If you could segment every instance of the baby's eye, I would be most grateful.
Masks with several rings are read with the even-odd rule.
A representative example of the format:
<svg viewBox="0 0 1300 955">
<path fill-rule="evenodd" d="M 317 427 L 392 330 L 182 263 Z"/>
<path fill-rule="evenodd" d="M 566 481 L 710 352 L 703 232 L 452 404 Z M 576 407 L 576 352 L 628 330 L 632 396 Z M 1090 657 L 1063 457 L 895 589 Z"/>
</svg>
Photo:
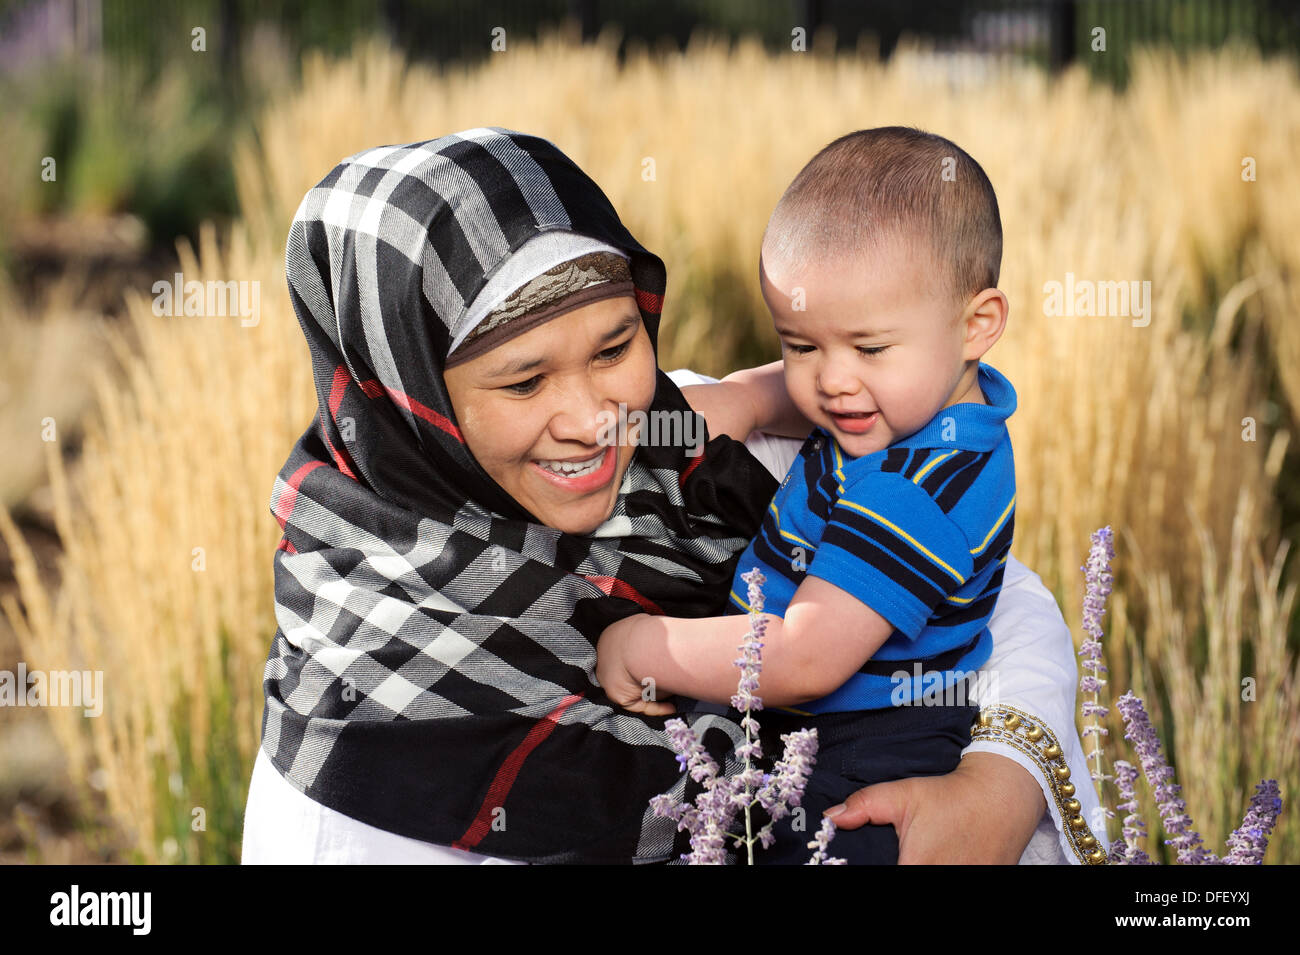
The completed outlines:
<svg viewBox="0 0 1300 955">
<path fill-rule="evenodd" d="M 786 348 L 792 352 L 801 355 L 806 354 L 814 350 L 814 346 L 787 344 Z"/>
<path fill-rule="evenodd" d="M 892 346 L 859 346 L 859 351 L 865 355 L 872 356 L 879 355 Z"/>
<path fill-rule="evenodd" d="M 517 395 L 527 395 L 534 392 L 542 376 L 538 375 L 525 381 L 502 387 L 503 389 Z"/>
<path fill-rule="evenodd" d="M 602 351 L 597 354 L 597 358 L 606 361 L 614 360 L 618 358 L 627 351 L 631 343 L 631 338 L 621 344 Z"/>
</svg>

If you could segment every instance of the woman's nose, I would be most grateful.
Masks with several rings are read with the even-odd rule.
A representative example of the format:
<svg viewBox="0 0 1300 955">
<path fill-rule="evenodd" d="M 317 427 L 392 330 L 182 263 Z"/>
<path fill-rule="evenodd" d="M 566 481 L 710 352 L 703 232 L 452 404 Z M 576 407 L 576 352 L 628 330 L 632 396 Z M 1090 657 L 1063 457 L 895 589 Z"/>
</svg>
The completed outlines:
<svg viewBox="0 0 1300 955">
<path fill-rule="evenodd" d="M 550 430 L 557 440 L 575 441 L 588 446 L 594 446 L 606 429 L 607 418 L 616 413 L 612 400 L 608 401 L 589 383 L 581 383 L 557 390 Z"/>
</svg>

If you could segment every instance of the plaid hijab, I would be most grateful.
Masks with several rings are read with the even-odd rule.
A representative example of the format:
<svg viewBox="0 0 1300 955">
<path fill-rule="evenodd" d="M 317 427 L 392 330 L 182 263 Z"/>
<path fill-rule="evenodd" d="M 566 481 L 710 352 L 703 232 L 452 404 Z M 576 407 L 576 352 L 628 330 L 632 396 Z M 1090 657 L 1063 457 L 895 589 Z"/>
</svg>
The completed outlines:
<svg viewBox="0 0 1300 955">
<path fill-rule="evenodd" d="M 542 862 L 661 861 L 683 847 L 672 823 L 649 814 L 648 798 L 686 785 L 658 719 L 625 712 L 612 704 L 594 681 L 595 641 L 607 624 L 638 611 L 693 617 L 722 614 L 737 559 L 758 527 L 776 482 L 739 442 L 717 436 L 694 458 L 682 447 L 638 446 L 609 519 L 589 535 L 573 536 L 538 523 L 492 480 L 467 450 L 443 381 L 444 359 L 472 301 L 497 268 L 528 239 L 545 230 L 565 229 L 626 251 L 641 315 L 655 349 L 666 278 L 664 264 L 634 241 L 595 182 L 544 138 L 482 127 L 427 142 L 370 149 L 343 161 L 303 198 L 287 239 L 286 266 L 292 302 L 311 352 L 320 413 L 296 443 L 274 484 L 270 508 L 285 531 L 274 557 L 276 633 L 264 673 L 263 748 L 281 774 L 311 799 L 358 820 L 404 836 L 504 857 Z M 659 370 L 652 410 L 691 413 L 678 388 Z M 717 715 L 691 714 L 696 730 L 741 738 L 735 724 Z"/>
</svg>

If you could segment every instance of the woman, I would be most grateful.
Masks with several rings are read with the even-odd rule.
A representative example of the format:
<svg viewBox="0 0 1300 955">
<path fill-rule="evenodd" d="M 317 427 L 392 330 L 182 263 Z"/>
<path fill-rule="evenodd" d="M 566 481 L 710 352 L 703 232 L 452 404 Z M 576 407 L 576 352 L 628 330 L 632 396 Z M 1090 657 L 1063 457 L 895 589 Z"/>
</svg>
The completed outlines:
<svg viewBox="0 0 1300 955">
<path fill-rule="evenodd" d="M 666 276 L 661 261 L 633 240 L 598 187 L 548 141 L 501 129 L 474 129 L 426 143 L 371 149 L 341 163 L 302 201 L 285 252 L 292 300 L 311 349 L 321 415 L 297 442 L 273 489 L 272 508 L 286 533 L 275 556 L 277 630 L 264 677 L 267 703 L 246 821 L 245 861 L 412 861 L 649 862 L 666 860 L 683 848 L 671 825 L 647 811 L 649 796 L 686 787 L 658 719 L 612 707 L 594 680 L 594 640 L 608 623 L 638 611 L 700 616 L 721 612 L 735 565 L 777 485 L 772 474 L 736 439 L 715 435 L 700 452 L 685 442 L 605 445 L 600 413 L 624 408 L 690 420 L 690 407 L 654 358 Z M 1056 636 L 999 681 L 1035 683 L 1035 668 L 1058 668 L 1037 686 L 1046 718 L 994 707 L 971 749 L 982 749 L 948 777 L 882 784 L 838 818 L 844 824 L 893 821 L 899 826 L 903 858 L 931 858 L 929 847 L 953 844 L 946 858 L 1017 859 L 1039 818 L 1049 849 L 1080 862 L 1092 848 L 1065 818 L 1084 808 L 1061 788 L 1083 768 L 1072 726 L 1073 666 L 1056 606 L 1010 565 L 999 610 L 1016 634 Z M 722 715 L 686 714 L 716 753 L 733 746 L 739 729 Z M 980 814 L 974 829 L 953 840 L 941 820 Z M 994 616 L 995 660 L 1007 657 Z M 1057 747 L 1050 725 L 1071 733 Z"/>
</svg>

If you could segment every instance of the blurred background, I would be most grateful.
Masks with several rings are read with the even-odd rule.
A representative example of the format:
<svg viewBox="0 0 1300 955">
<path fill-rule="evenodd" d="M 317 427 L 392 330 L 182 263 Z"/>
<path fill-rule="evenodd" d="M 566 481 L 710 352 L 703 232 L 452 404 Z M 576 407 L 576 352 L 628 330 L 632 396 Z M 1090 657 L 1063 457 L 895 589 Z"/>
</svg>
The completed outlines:
<svg viewBox="0 0 1300 955">
<path fill-rule="evenodd" d="M 1260 778 L 1278 778 L 1286 806 L 1267 861 L 1300 863 L 1300 629 L 1295 612 L 1300 501 L 1295 430 L 1300 400 L 1300 13 L 1280 0 L 813 2 L 714 0 L 488 2 L 269 0 L 9 0 L 0 3 L 0 420 L 0 670 L 102 670 L 105 711 L 90 719 L 74 708 L 0 707 L 0 861 L 235 863 L 247 783 L 260 734 L 262 668 L 274 629 L 271 564 L 280 529 L 268 509 L 272 480 L 316 409 L 308 353 L 284 290 L 283 236 L 302 195 L 340 159 L 367 147 L 495 124 L 551 138 L 603 187 L 633 234 L 669 266 L 660 365 L 719 374 L 780 356 L 755 279 L 759 241 L 770 210 L 798 169 L 827 142 L 858 127 L 911 124 L 951 138 L 980 161 L 997 190 L 1005 234 L 1001 287 L 1012 302 L 1008 331 L 987 358 L 1017 385 L 1020 408 L 1010 422 L 1019 472 L 1015 554 L 1044 578 L 1081 641 L 1082 571 L 1091 531 L 1108 523 L 1116 531 L 1115 589 L 1106 619 L 1107 703 L 1130 688 L 1145 697 L 1207 846 L 1220 854 Z M 1050 314 L 1043 286 L 1068 280 L 1151 282 L 1150 321 Z M 258 316 L 157 314 L 154 285 L 175 277 L 258 289 Z M 1134 757 L 1112 716 L 1103 761 Z M 1153 801 L 1142 782 L 1152 854 L 1164 853 Z"/>
</svg>

